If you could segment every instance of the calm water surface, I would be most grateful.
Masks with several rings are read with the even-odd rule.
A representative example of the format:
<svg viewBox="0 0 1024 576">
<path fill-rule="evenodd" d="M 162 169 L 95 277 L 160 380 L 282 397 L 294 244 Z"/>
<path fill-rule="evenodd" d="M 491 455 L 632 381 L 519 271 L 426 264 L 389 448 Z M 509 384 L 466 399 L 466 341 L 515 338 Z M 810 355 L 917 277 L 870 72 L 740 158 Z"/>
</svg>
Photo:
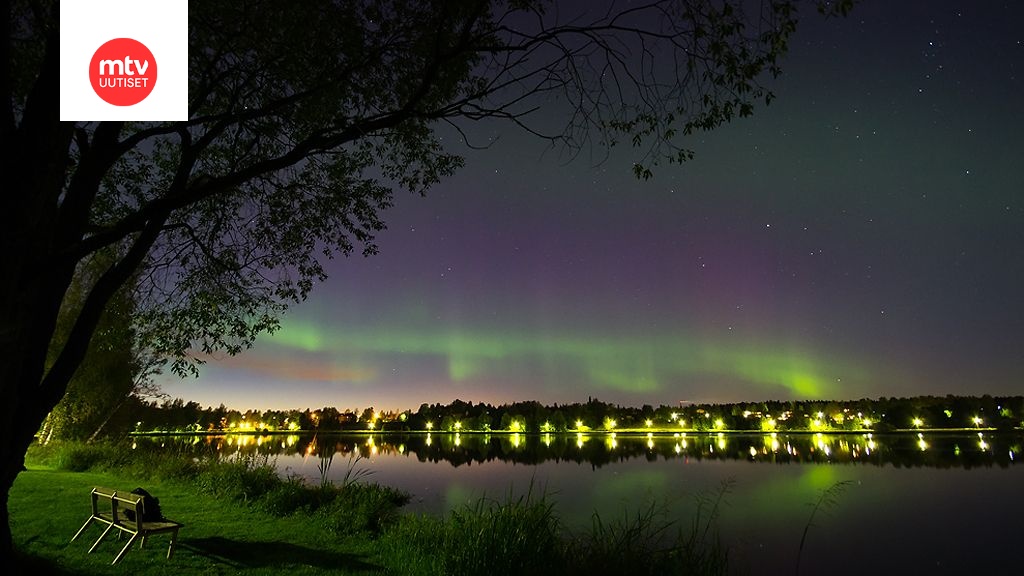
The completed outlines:
<svg viewBox="0 0 1024 576">
<path fill-rule="evenodd" d="M 402 488 L 414 497 L 409 510 L 439 514 L 485 497 L 501 500 L 533 491 L 548 493 L 569 529 L 586 529 L 596 512 L 605 521 L 637 513 L 654 502 L 685 529 L 689 527 L 702 501 L 706 519 L 712 500 L 722 495 L 716 525 L 731 551 L 731 563 L 739 574 L 794 574 L 801 537 L 824 490 L 839 485 L 833 506 L 820 507 L 809 530 L 800 560 L 801 574 L 1023 574 L 1019 553 L 1024 524 L 1024 466 L 1020 466 L 1024 437 L 1020 434 L 828 435 L 798 434 L 758 435 L 561 435 L 455 434 L 169 437 L 148 439 L 165 447 L 227 454 L 264 454 L 285 474 L 296 474 L 318 483 L 323 477 L 339 482 L 350 470 L 369 481 Z"/>
</svg>

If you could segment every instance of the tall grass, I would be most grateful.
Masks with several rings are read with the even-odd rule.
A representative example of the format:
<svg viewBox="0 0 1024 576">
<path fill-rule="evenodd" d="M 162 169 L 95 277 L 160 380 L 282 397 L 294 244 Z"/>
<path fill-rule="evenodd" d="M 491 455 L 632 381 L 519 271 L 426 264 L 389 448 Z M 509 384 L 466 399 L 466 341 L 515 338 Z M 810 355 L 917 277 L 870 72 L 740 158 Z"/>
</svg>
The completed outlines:
<svg viewBox="0 0 1024 576">
<path fill-rule="evenodd" d="M 798 549 L 795 570 L 796 576 L 799 576 L 801 559 L 810 528 L 814 526 L 815 518 L 819 513 L 826 512 L 837 505 L 839 496 L 844 492 L 853 481 L 845 480 L 836 482 L 823 490 L 816 501 L 812 505 L 812 509 L 807 522 L 804 527 Z"/>
<path fill-rule="evenodd" d="M 696 511 L 688 527 L 681 526 L 668 512 L 668 506 L 653 502 L 633 513 L 626 513 L 620 518 L 607 521 L 595 513 L 590 530 L 569 543 L 568 556 L 573 559 L 567 573 L 580 575 L 607 574 L 653 575 L 658 574 L 726 574 L 728 570 L 728 553 L 718 537 L 716 523 L 722 506 L 733 485 L 732 481 L 726 481 L 715 492 L 698 494 Z"/>
<path fill-rule="evenodd" d="M 542 493 L 538 494 L 532 487 L 525 495 L 514 497 L 511 493 L 503 500 L 483 498 L 452 511 L 443 518 L 424 516 L 408 516 L 389 534 L 388 543 L 397 553 L 409 556 L 409 564 L 416 566 L 416 573 L 453 575 L 524 576 L 561 573 L 564 548 L 560 533 L 560 523 L 553 511 L 553 503 Z"/>
<path fill-rule="evenodd" d="M 637 512 L 608 521 L 595 514 L 590 529 L 573 535 L 561 523 L 550 498 L 531 489 L 524 497 L 508 496 L 503 502 L 482 498 L 441 518 L 426 516 L 407 516 L 388 532 L 384 542 L 390 554 L 402 557 L 409 573 L 454 576 L 484 574 L 491 576 L 516 575 L 602 576 L 607 575 L 720 575 L 728 573 L 728 552 L 718 539 L 716 524 L 720 508 L 732 485 L 729 481 L 713 494 L 699 496 L 696 517 L 686 527 L 672 519 L 667 506 L 653 503 Z"/>
</svg>

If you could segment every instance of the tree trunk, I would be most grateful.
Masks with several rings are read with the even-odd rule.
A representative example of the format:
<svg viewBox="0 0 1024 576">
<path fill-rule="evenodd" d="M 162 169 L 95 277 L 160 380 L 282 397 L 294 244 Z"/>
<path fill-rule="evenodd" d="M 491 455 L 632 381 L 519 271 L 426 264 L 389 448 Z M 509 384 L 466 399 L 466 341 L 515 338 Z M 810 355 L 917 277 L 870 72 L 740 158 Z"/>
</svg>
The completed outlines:
<svg viewBox="0 0 1024 576">
<path fill-rule="evenodd" d="M 0 431 L 0 566 L 14 566 L 14 553 L 8 506 L 11 488 L 24 466 L 24 457 L 47 414 L 63 396 L 70 378 L 53 378 L 44 384 L 47 354 L 65 292 L 74 274 L 77 258 L 67 247 L 80 236 L 81 213 L 78 220 L 63 219 L 73 225 L 62 227 L 61 200 L 68 168 L 69 154 L 74 129 L 73 124 L 59 121 L 59 32 L 55 24 L 47 31 L 46 48 L 39 73 L 18 115 L 10 114 L 2 118 L 3 153 L 0 157 L 0 171 L 4 192 L 0 197 L 0 212 L 4 221 L 0 227 L 0 267 L 6 275 L 0 287 Z M 9 68 L 4 68 L 4 97 L 10 97 Z M 55 7 L 50 18 L 57 18 Z M 4 3 L 8 16 L 11 7 Z"/>
<path fill-rule="evenodd" d="M 34 370 L 18 356 L 21 348 L 5 346 L 0 356 L 3 371 L 0 375 L 0 395 L 4 398 L 3 407 L 0 411 L 0 419 L 4 423 L 2 437 L 0 441 L 0 464 L 2 471 L 0 490 L 0 516 L 0 566 L 14 566 L 13 543 L 8 509 L 9 493 L 18 475 L 24 468 L 24 456 L 34 439 L 34 435 L 45 417 L 45 412 L 38 402 L 39 398 L 33 398 L 31 393 L 36 392 L 36 387 L 25 383 L 38 383 L 42 376 L 43 363 L 38 361 Z"/>
<path fill-rule="evenodd" d="M 24 456 L 46 416 L 63 394 L 66 386 L 43 388 L 41 384 L 45 368 L 47 351 L 54 329 L 64 291 L 72 273 L 49 257 L 44 230 L 28 230 L 29 226 L 11 221 L 12 233 L 21 238 L 16 251 L 8 251 L 4 256 L 13 275 L 0 285 L 0 396 L 3 400 L 0 410 L 0 477 L 3 505 L 0 532 L 0 565 L 8 566 L 13 552 L 7 504 L 10 490 L 17 476 L 24 469 Z"/>
<path fill-rule="evenodd" d="M 0 396 L 3 400 L 0 410 L 0 489 L 2 493 L 0 527 L 0 567 L 13 565 L 13 544 L 8 511 L 9 492 L 18 475 L 24 468 L 24 456 L 49 413 L 64 395 L 73 370 L 65 376 L 44 378 L 47 356 L 64 293 L 74 273 L 74 266 L 54 256 L 45 240 L 45 232 L 36 236 L 20 226 L 21 237 L 30 241 L 21 243 L 19 252 L 3 254 L 12 264 L 7 269 L 13 272 L 9 281 L 0 284 Z M 87 339 L 65 342 L 62 351 L 81 348 L 81 356 L 88 345 Z"/>
</svg>

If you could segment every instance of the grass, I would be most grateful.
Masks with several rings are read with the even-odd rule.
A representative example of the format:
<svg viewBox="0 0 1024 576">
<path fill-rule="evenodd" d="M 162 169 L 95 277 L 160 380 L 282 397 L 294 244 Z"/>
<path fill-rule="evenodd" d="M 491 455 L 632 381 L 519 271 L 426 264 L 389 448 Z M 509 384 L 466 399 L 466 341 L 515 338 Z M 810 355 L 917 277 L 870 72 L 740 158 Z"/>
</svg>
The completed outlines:
<svg viewBox="0 0 1024 576">
<path fill-rule="evenodd" d="M 367 481 L 367 474 L 350 461 L 344 482 L 308 484 L 295 477 L 279 478 L 271 462 L 261 457 L 229 459 L 151 456 L 142 451 L 125 452 L 112 446 L 71 445 L 30 453 L 29 469 L 18 476 L 10 497 L 11 526 L 25 574 L 246 574 L 473 575 L 496 576 L 638 574 L 726 574 L 728 558 L 713 529 L 717 509 L 728 488 L 700 503 L 698 516 L 685 527 L 667 518 L 663 507 L 652 506 L 633 515 L 607 522 L 595 515 L 592 529 L 576 535 L 563 528 L 549 497 L 531 490 L 526 496 L 501 500 L 482 499 L 442 517 L 400 513 L 409 495 Z M 89 514 L 88 492 L 94 486 L 131 489 L 141 485 L 159 498 L 165 515 L 184 524 L 173 559 L 165 561 L 167 538 L 155 536 L 145 549 L 132 549 L 116 567 L 109 564 L 120 547 L 111 536 L 92 554 L 86 553 L 101 531 L 93 526 L 75 543 L 68 542 Z"/>
<path fill-rule="evenodd" d="M 825 512 L 837 506 L 838 498 L 852 483 L 851 481 L 839 481 L 822 490 L 818 498 L 812 505 L 812 510 L 806 523 L 799 544 L 796 563 L 795 574 L 799 576 L 801 559 L 809 531 L 813 527 L 816 515 L 821 512 Z"/>
</svg>

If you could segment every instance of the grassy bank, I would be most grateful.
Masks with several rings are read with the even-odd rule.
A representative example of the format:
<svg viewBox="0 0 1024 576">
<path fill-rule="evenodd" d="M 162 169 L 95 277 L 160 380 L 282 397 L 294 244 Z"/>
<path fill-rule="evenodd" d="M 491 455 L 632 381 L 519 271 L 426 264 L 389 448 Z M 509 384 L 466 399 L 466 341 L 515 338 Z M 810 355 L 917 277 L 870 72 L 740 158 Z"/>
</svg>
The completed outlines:
<svg viewBox="0 0 1024 576">
<path fill-rule="evenodd" d="M 489 575 L 716 574 L 726 573 L 726 553 L 717 545 L 711 514 L 680 526 L 665 520 L 655 506 L 615 523 L 596 518 L 592 530 L 570 535 L 554 512 L 553 502 L 541 494 L 499 501 L 483 500 L 441 518 L 400 512 L 409 495 L 369 482 L 355 470 L 340 483 L 308 485 L 297 479 L 279 478 L 269 462 L 251 459 L 214 460 L 121 451 L 111 446 L 71 445 L 30 453 L 29 468 L 18 477 L 10 501 L 12 531 L 27 573 L 42 574 L 304 574 Z M 184 524 L 173 559 L 165 560 L 167 537 L 153 537 L 145 549 L 132 549 L 117 567 L 108 565 L 120 547 L 112 535 L 92 554 L 86 553 L 101 531 L 93 526 L 75 543 L 68 542 L 89 514 L 89 491 L 94 485 L 124 489 L 143 487 L 158 497 L 165 515 Z"/>
</svg>

